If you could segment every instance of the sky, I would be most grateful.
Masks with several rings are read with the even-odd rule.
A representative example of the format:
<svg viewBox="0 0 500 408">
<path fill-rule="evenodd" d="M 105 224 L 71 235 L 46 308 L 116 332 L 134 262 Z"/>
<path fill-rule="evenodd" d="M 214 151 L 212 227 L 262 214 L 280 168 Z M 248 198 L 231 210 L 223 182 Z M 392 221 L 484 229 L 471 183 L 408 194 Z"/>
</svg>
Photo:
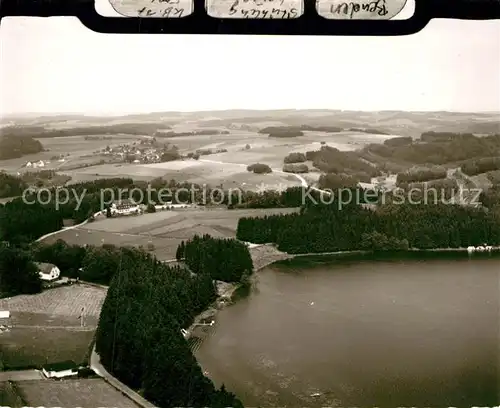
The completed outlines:
<svg viewBox="0 0 500 408">
<path fill-rule="evenodd" d="M 148 35 L 101 34 L 90 31 L 75 18 L 67 17 L 36 18 L 22 17 L 3 18 L 0 27 L 0 114 L 45 113 L 80 113 L 105 115 L 148 112 L 238 109 L 316 109 L 433 111 L 440 110 L 473 112 L 482 111 L 500 111 L 500 21 L 433 20 L 420 33 L 402 37 L 331 37 Z"/>
</svg>

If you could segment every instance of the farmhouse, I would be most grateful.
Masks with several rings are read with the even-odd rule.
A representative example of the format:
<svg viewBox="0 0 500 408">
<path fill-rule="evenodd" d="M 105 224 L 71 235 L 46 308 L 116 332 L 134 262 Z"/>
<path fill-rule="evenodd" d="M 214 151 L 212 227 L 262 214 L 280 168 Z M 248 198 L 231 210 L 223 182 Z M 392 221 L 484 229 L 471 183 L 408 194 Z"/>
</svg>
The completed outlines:
<svg viewBox="0 0 500 408">
<path fill-rule="evenodd" d="M 72 361 L 65 361 L 57 363 L 49 364 L 42 367 L 42 371 L 44 375 L 48 378 L 61 378 L 66 377 L 73 376 L 78 374 L 78 366 Z"/>
<path fill-rule="evenodd" d="M 57 280 L 60 276 L 60 271 L 58 267 L 52 264 L 46 263 L 36 263 L 37 266 L 39 270 L 39 274 L 40 278 L 41 279 L 45 281 L 50 281 Z"/>
<path fill-rule="evenodd" d="M 119 200 L 121 201 L 116 201 L 111 205 L 110 209 L 112 214 L 124 215 L 137 214 L 141 211 L 138 204 L 130 200 Z"/>
</svg>

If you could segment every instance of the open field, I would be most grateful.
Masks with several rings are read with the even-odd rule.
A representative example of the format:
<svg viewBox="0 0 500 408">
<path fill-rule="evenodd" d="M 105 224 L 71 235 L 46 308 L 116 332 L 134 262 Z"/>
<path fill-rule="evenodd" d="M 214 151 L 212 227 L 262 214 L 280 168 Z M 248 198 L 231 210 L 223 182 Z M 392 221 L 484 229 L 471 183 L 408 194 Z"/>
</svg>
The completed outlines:
<svg viewBox="0 0 500 408">
<path fill-rule="evenodd" d="M 24 381 L 15 383 L 15 387 L 19 395 L 25 402 L 29 406 L 62 407 L 83 407 L 87 408 L 106 407 L 138 408 L 139 406 L 101 378 L 91 378 L 89 379 L 69 379 L 57 381 Z"/>
<path fill-rule="evenodd" d="M 100 245 L 104 243 L 113 244 L 120 246 L 146 246 L 151 242 L 155 245 L 154 254 L 161 260 L 167 260 L 174 259 L 177 247 L 182 240 L 186 240 L 196 235 L 210 234 L 215 237 L 228 238 L 235 237 L 238 220 L 242 217 L 260 216 L 274 214 L 295 212 L 297 209 L 251 209 L 237 210 L 215 209 L 164 211 L 136 216 L 104 219 L 87 224 L 83 227 L 61 232 L 47 238 L 44 242 L 50 243 L 62 239 L 70 244 L 85 245 Z"/>
<path fill-rule="evenodd" d="M 246 164 L 222 164 L 207 162 L 200 160 L 183 160 L 151 164 L 106 164 L 62 172 L 72 177 L 71 182 L 94 180 L 104 178 L 128 177 L 138 180 L 149 181 L 159 177 L 169 180 L 173 179 L 179 182 L 185 182 L 203 185 L 218 186 L 222 184 L 224 188 L 237 188 L 254 191 L 263 183 L 267 186 L 296 186 L 301 185 L 294 176 L 276 173 L 266 174 L 254 174 L 246 170 Z M 219 155 L 211 155 L 205 157 L 216 160 Z"/>
<path fill-rule="evenodd" d="M 347 131 L 335 133 L 331 133 L 312 131 L 305 131 L 303 136 L 287 138 L 276 138 L 255 132 L 235 130 L 231 130 L 230 134 L 222 135 L 184 136 L 165 139 L 178 146 L 181 152 L 187 152 L 199 149 L 227 149 L 229 152 L 207 156 L 206 158 L 218 161 L 251 164 L 258 162 L 278 168 L 282 167 L 284 157 L 292 152 L 304 152 L 312 150 L 319 150 L 322 142 L 343 151 L 361 148 L 370 143 L 382 143 L 387 139 L 398 136 L 378 135 Z M 248 143 L 251 149 L 244 149 Z"/>
<path fill-rule="evenodd" d="M 82 363 L 88 354 L 89 348 L 98 320 L 102 304 L 107 292 L 101 288 L 80 284 L 47 290 L 37 295 L 22 295 L 4 299 L 0 299 L 0 310 L 10 310 L 11 316 L 8 323 L 11 327 L 10 331 L 1 333 L 0 356 L 5 366 L 18 368 L 22 367 L 43 365 L 49 362 L 56 362 L 66 360 L 71 360 Z M 80 327 L 80 315 L 83 307 L 85 328 Z"/>
<path fill-rule="evenodd" d="M 13 312 L 30 313 L 41 313 L 49 315 L 67 317 L 78 317 L 83 306 L 84 307 L 86 316 L 99 317 L 100 310 L 106 294 L 105 290 L 92 286 L 79 284 L 77 285 L 65 286 L 47 290 L 39 294 L 33 295 L 21 295 L 10 298 L 0 299 L 0 309 Z"/>
<path fill-rule="evenodd" d="M 46 169 L 57 169 L 72 177 L 72 183 L 110 177 L 127 177 L 147 181 L 157 177 L 201 184 L 232 186 L 253 190 L 262 183 L 268 186 L 280 185 L 287 186 L 297 185 L 297 179 L 281 174 L 257 175 L 246 172 L 246 165 L 260 162 L 277 169 L 283 167 L 283 158 L 291 152 L 303 152 L 320 149 L 322 143 L 343 150 L 352 150 L 361 148 L 369 143 L 382 143 L 388 138 L 399 136 L 419 137 L 422 132 L 431 131 L 469 132 L 477 134 L 498 133 L 500 122 L 498 113 L 407 112 L 395 111 L 366 112 L 323 110 L 290 110 L 258 111 L 237 110 L 231 111 L 197 112 L 164 112 L 113 117 L 86 117 L 82 115 L 61 115 L 36 118 L 9 118 L 10 122 L 39 125 L 49 128 L 68 129 L 85 125 L 105 126 L 130 123 L 137 123 L 160 128 L 167 123 L 173 132 L 187 132 L 210 128 L 229 131 L 229 134 L 184 136 L 174 137 L 157 136 L 158 142 L 176 144 L 182 154 L 200 149 L 219 148 L 228 152 L 202 157 L 206 159 L 228 163 L 223 166 L 189 161 L 180 161 L 150 165 L 110 164 L 98 165 L 99 159 L 105 159 L 92 153 L 108 145 L 112 146 L 140 140 L 140 136 L 119 134 L 112 135 L 112 140 L 86 140 L 81 136 L 41 139 L 42 144 L 50 151 L 0 162 L 0 168 L 12 172 L 22 171 L 22 165 L 29 160 L 47 159 L 58 154 L 70 154 L 66 163 L 52 162 Z M 345 129 L 356 128 L 372 128 L 391 134 L 383 135 L 348 130 L 336 133 L 305 131 L 303 136 L 288 138 L 272 138 L 257 131 L 268 126 L 337 126 Z M 317 180 L 319 173 L 304 176 L 308 180 Z M 89 163 L 94 165 L 84 168 L 73 167 Z"/>
<path fill-rule="evenodd" d="M 41 169 L 48 170 L 55 170 L 64 167 L 92 162 L 97 162 L 106 156 L 98 157 L 93 152 L 105 148 L 108 144 L 110 147 L 133 142 L 140 139 L 138 136 L 118 134 L 120 135 L 112 135 L 110 140 L 85 140 L 83 136 L 75 136 L 55 138 L 47 138 L 39 139 L 43 146 L 47 151 L 40 152 L 36 154 L 28 155 L 19 158 L 0 161 L 0 169 L 9 172 L 36 171 L 40 169 L 23 168 L 27 161 L 47 160 L 51 163 Z M 62 155 L 68 155 L 65 162 L 56 161 L 51 160 L 52 157 Z M 110 135 L 101 135 L 108 137 Z"/>
<path fill-rule="evenodd" d="M 14 327 L 9 332 L 0 334 L 2 343 L 0 347 L 2 361 L 5 367 L 17 369 L 36 366 L 38 367 L 48 363 L 54 363 L 68 360 L 72 360 L 79 364 L 84 363 L 89 353 L 90 345 L 94 335 L 94 330 L 84 330 L 80 331 L 49 327 L 19 328 Z M 75 324 L 79 324 L 77 319 L 75 317 Z"/>
<path fill-rule="evenodd" d="M 226 186 L 243 186 L 247 189 L 255 190 L 262 182 L 269 186 L 277 185 L 292 186 L 297 185 L 297 180 L 292 176 L 277 174 L 259 175 L 247 172 L 246 166 L 258 162 L 270 165 L 273 168 L 282 168 L 284 157 L 292 152 L 305 152 L 309 150 L 319 150 L 322 142 L 342 150 L 351 150 L 362 147 L 368 143 L 381 142 L 392 136 L 366 134 L 357 132 L 326 133 L 322 132 L 305 132 L 304 136 L 293 138 L 271 138 L 267 135 L 258 133 L 258 129 L 251 131 L 229 129 L 230 134 L 171 137 L 157 137 L 159 142 L 175 144 L 183 154 L 201 149 L 222 148 L 229 152 L 201 157 L 217 161 L 244 164 L 244 166 L 228 164 L 224 166 L 191 160 L 152 164 L 97 164 L 101 160 L 108 160 L 106 156 L 95 155 L 94 151 L 102 149 L 108 145 L 113 146 L 136 141 L 140 137 L 129 135 L 113 135 L 111 140 L 86 140 L 81 136 L 41 139 L 42 144 L 50 151 L 0 162 L 0 168 L 12 172 L 29 170 L 22 167 L 28 160 L 47 160 L 56 155 L 70 153 L 65 162 L 53 161 L 43 169 L 54 169 L 72 177 L 71 183 L 114 177 L 127 177 L 147 181 L 159 177 L 200 184 L 218 185 L 222 183 Z M 198 128 L 187 123 L 173 131 L 188 131 Z M 90 164 L 90 167 L 74 168 Z M 244 149 L 248 144 L 251 149 Z M 265 125 L 273 124 L 267 121 Z"/>
</svg>

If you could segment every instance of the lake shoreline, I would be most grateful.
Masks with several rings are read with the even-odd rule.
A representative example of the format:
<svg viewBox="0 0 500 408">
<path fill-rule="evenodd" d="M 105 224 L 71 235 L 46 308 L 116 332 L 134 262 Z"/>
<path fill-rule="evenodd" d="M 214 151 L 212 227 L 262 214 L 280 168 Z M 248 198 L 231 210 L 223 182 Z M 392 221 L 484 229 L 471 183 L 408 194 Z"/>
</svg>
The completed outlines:
<svg viewBox="0 0 500 408">
<path fill-rule="evenodd" d="M 251 286 L 256 283 L 258 272 L 272 265 L 298 266 L 328 263 L 334 261 L 380 261 L 403 260 L 462 259 L 468 258 L 479 259 L 488 259 L 494 257 L 500 257 L 500 246 L 492 247 L 491 251 L 469 253 L 467 248 L 445 248 L 423 249 L 412 249 L 401 251 L 377 251 L 355 250 L 300 254 L 291 254 L 280 251 L 272 244 L 253 244 L 250 250 L 254 263 L 254 268 L 251 278 Z M 242 283 L 225 283 L 225 288 L 218 290 L 216 300 L 205 310 L 195 317 L 194 321 L 187 330 L 191 334 L 198 324 L 214 319 L 219 311 L 237 301 L 237 294 L 242 287 Z"/>
</svg>

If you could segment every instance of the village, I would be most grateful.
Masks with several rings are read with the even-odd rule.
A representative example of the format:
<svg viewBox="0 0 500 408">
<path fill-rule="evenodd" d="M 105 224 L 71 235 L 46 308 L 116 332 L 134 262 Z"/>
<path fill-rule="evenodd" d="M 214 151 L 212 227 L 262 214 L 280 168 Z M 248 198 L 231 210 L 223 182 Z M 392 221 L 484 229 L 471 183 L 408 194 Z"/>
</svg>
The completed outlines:
<svg viewBox="0 0 500 408">
<path fill-rule="evenodd" d="M 154 137 L 144 136 L 139 139 L 131 143 L 120 144 L 115 146 L 108 145 L 102 149 L 94 151 L 90 157 L 101 157 L 102 164 L 107 163 L 116 163 L 151 164 L 171 161 L 176 160 L 193 159 L 197 159 L 201 156 L 228 152 L 227 149 L 217 148 L 207 148 L 197 149 L 184 155 L 180 154 L 179 149 L 177 146 L 168 142 L 161 143 Z M 23 167 L 27 169 L 59 169 L 64 170 L 65 164 L 73 160 L 70 153 L 62 153 L 45 160 L 27 161 Z M 83 168 L 88 165 L 82 165 Z"/>
</svg>

